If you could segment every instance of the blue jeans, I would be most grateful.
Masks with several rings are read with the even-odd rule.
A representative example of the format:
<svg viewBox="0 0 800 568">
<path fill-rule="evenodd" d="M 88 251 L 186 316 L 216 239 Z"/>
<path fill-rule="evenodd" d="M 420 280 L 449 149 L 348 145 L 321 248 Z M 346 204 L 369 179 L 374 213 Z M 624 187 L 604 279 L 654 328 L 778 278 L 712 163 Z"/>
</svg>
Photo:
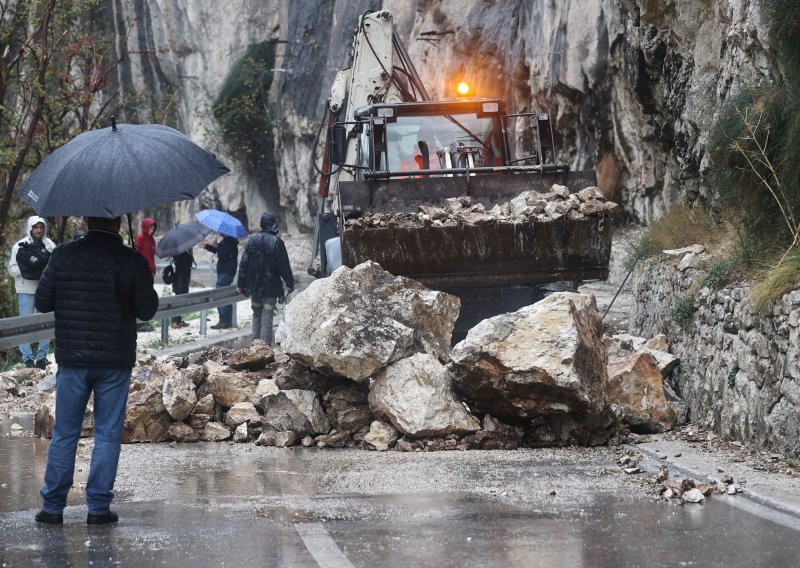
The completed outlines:
<svg viewBox="0 0 800 568">
<path fill-rule="evenodd" d="M 18 293 L 19 313 L 20 316 L 30 315 L 36 313 L 34 302 L 34 294 Z M 45 359 L 48 353 L 50 340 L 41 340 L 38 345 L 38 350 L 35 359 L 38 360 Z M 23 361 L 34 360 L 30 344 L 21 344 L 19 347 Z"/>
<path fill-rule="evenodd" d="M 89 514 L 103 514 L 109 511 L 118 464 L 131 369 L 97 369 L 59 366 L 56 378 L 56 413 L 48 455 L 44 483 L 40 493 L 43 498 L 43 510 L 50 513 L 62 514 L 69 491 L 72 486 L 77 445 L 80 438 L 82 423 L 90 393 L 94 392 L 95 441 L 86 489 L 86 500 Z"/>
<path fill-rule="evenodd" d="M 255 299 L 251 299 L 251 304 L 253 312 L 252 329 L 253 339 L 261 339 L 271 346 L 273 346 L 273 310 L 278 299 L 274 297 L 269 297 L 261 301 Z"/>
<path fill-rule="evenodd" d="M 233 305 L 218 306 L 218 312 L 219 322 L 229 325 L 232 323 Z M 235 275 L 231 274 L 217 274 L 216 288 L 219 288 L 231 285 Z"/>
</svg>

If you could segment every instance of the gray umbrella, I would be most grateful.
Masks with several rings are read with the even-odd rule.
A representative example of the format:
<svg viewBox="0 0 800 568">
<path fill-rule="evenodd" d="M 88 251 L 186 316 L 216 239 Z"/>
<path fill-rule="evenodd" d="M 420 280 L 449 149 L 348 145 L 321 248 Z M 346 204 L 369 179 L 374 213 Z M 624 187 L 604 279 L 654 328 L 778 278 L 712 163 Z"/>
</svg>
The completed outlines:
<svg viewBox="0 0 800 568">
<path fill-rule="evenodd" d="M 159 258 L 172 257 L 186 251 L 204 239 L 212 230 L 200 223 L 195 221 L 179 225 L 167 232 L 158 243 L 156 247 L 156 254 Z"/>
<path fill-rule="evenodd" d="M 216 157 L 173 128 L 157 124 L 134 125 L 128 124 L 117 125 L 112 121 L 112 127 L 82 133 L 47 157 L 34 171 L 20 190 L 20 197 L 29 203 L 40 216 L 80 216 L 113 217 L 166 203 L 193 199 L 211 182 L 229 171 Z"/>
</svg>

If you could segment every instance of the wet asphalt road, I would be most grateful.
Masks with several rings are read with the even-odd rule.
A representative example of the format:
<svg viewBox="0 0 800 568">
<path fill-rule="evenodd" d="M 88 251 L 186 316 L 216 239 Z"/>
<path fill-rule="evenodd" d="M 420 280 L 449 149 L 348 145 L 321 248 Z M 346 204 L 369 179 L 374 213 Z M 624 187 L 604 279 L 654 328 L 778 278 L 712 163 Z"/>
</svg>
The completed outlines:
<svg viewBox="0 0 800 568">
<path fill-rule="evenodd" d="M 620 449 L 577 449 L 416 453 L 261 448 L 245 444 L 125 445 L 123 449 L 114 508 L 121 514 L 119 526 L 87 528 L 81 487 L 72 491 L 63 527 L 38 526 L 31 520 L 39 505 L 38 494 L 47 442 L 32 438 L 0 440 L 0 501 L 0 566 L 437 566 L 565 566 L 588 567 L 652 566 L 800 566 L 799 522 L 776 522 L 733 506 L 735 497 L 716 496 L 701 505 L 656 504 L 636 480 L 620 473 L 614 464 Z M 80 447 L 80 458 L 88 457 L 91 441 Z M 76 485 L 84 482 L 87 468 L 76 473 Z"/>
</svg>

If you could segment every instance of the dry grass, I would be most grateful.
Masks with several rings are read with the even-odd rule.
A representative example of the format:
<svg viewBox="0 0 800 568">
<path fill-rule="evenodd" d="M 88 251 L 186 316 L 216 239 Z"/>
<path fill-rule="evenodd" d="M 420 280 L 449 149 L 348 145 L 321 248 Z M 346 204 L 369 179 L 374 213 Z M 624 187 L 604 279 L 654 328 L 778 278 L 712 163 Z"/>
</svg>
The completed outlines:
<svg viewBox="0 0 800 568">
<path fill-rule="evenodd" d="M 711 249 L 718 247 L 727 233 L 726 228 L 713 220 L 705 209 L 699 208 L 690 209 L 684 205 L 671 211 L 662 219 L 653 223 L 649 232 L 652 243 L 660 250 L 680 248 L 696 244 L 702 244 Z"/>
<path fill-rule="evenodd" d="M 720 223 L 711 218 L 707 211 L 699 207 L 692 209 L 685 206 L 680 206 L 672 210 L 663 218 L 651 224 L 638 242 L 631 245 L 629 253 L 624 262 L 625 268 L 629 270 L 640 260 L 660 254 L 664 250 L 681 248 L 695 244 L 703 244 L 709 249 L 714 250 L 720 247 L 729 236 L 729 228 L 727 223 Z"/>
<path fill-rule="evenodd" d="M 750 297 L 756 312 L 763 315 L 770 314 L 773 304 L 800 284 L 800 251 L 796 247 L 783 261 L 764 273 L 761 281 L 753 287 Z"/>
</svg>

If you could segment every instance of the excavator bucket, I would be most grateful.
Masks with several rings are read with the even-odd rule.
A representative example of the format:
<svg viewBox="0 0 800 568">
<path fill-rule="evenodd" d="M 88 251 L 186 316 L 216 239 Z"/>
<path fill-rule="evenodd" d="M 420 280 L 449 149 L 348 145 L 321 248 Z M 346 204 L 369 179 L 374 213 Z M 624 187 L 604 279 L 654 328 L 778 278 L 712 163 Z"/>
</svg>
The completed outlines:
<svg viewBox="0 0 800 568">
<path fill-rule="evenodd" d="M 551 174 L 529 173 L 494 175 L 414 178 L 370 181 L 340 182 L 342 205 L 365 215 L 361 219 L 347 220 L 342 236 L 342 257 L 344 264 L 351 267 L 367 260 L 378 262 L 384 269 L 394 274 L 411 277 L 430 287 L 444 290 L 531 285 L 570 280 L 603 279 L 607 277 L 611 246 L 612 219 L 602 211 L 587 215 L 564 215 L 557 219 L 520 221 L 499 215 L 478 215 L 473 223 L 466 217 L 457 222 L 439 223 L 418 216 L 421 207 L 443 207 L 448 199 L 469 196 L 471 203 L 481 203 L 487 212 L 527 191 L 548 192 L 554 183 L 565 185 L 574 193 L 594 184 L 594 172 L 564 172 Z M 392 214 L 384 220 L 370 221 L 370 214 Z"/>
</svg>

